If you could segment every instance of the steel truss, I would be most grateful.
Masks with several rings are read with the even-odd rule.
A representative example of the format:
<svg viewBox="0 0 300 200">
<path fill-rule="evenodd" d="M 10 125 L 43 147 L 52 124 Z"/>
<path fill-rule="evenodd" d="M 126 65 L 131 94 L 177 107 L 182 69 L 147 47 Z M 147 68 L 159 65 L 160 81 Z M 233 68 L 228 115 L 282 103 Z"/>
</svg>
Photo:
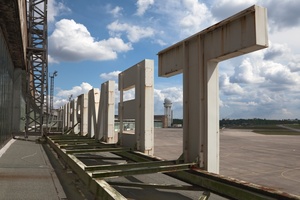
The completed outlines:
<svg viewBox="0 0 300 200">
<path fill-rule="evenodd" d="M 38 133 L 44 136 L 43 129 L 43 124 L 48 124 L 45 121 L 48 111 L 48 71 L 47 48 L 47 0 L 27 0 L 27 5 L 28 35 L 27 61 L 28 66 L 27 73 L 27 84 L 26 107 L 26 124 L 25 137 L 27 137 L 27 133 Z"/>
</svg>

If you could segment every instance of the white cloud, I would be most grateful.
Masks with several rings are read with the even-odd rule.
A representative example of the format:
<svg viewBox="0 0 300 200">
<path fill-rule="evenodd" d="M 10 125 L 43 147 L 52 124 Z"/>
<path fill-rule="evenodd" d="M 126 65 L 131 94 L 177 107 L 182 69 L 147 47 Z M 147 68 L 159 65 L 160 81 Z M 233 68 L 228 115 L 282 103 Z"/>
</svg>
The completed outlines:
<svg viewBox="0 0 300 200">
<path fill-rule="evenodd" d="M 230 81 L 232 82 L 239 83 L 259 83 L 265 80 L 264 79 L 264 78 L 258 76 L 259 72 L 259 68 L 257 66 L 253 66 L 249 58 L 245 58 L 242 62 L 240 66 L 236 67 L 235 66 L 234 74 L 230 77 Z"/>
<path fill-rule="evenodd" d="M 219 79 L 220 90 L 226 95 L 240 95 L 244 93 L 244 91 L 242 87 L 236 83 L 234 83 L 230 82 L 230 78 L 226 75 L 228 74 L 222 74 Z"/>
<path fill-rule="evenodd" d="M 113 15 L 114 17 L 118 17 L 122 16 L 122 13 L 121 13 L 123 9 L 122 7 L 116 6 L 116 7 L 110 10 L 109 9 L 109 13 Z"/>
<path fill-rule="evenodd" d="M 113 36 L 117 35 L 118 36 L 124 32 L 125 32 L 127 37 L 129 41 L 134 43 L 137 42 L 143 38 L 153 37 L 155 33 L 155 32 L 152 28 L 148 27 L 145 27 L 137 26 L 125 23 L 119 23 L 118 21 L 114 21 L 114 22 L 108 25 L 107 27 L 110 32 L 111 35 Z"/>
<path fill-rule="evenodd" d="M 74 98 L 82 94 L 85 94 L 86 93 L 93 88 L 90 84 L 86 82 L 82 82 L 80 86 L 74 86 L 72 89 L 68 90 L 60 90 L 57 94 L 56 96 L 58 97 L 69 98 L 72 94 L 73 98 Z"/>
<path fill-rule="evenodd" d="M 56 23 L 56 28 L 49 38 L 49 53 L 54 60 L 59 61 L 70 61 L 93 60 L 106 60 L 117 59 L 117 52 L 125 52 L 131 50 L 132 48 L 130 43 L 125 43 L 119 38 L 110 38 L 107 40 L 96 41 L 90 34 L 90 33 L 84 25 L 75 22 L 74 20 L 63 19 Z"/>
<path fill-rule="evenodd" d="M 118 76 L 120 72 L 121 74 L 121 71 L 112 71 L 114 72 L 104 73 L 100 74 L 100 78 L 106 80 L 118 80 Z"/>
<path fill-rule="evenodd" d="M 196 0 L 181 0 L 177 1 L 171 0 L 166 0 L 162 1 L 155 1 L 153 8 L 151 12 L 157 14 L 155 15 L 156 19 L 155 22 L 156 30 L 163 30 L 159 33 L 163 41 L 168 41 L 168 43 L 174 43 L 182 39 L 198 32 L 206 28 L 210 25 L 212 25 L 215 21 L 211 13 L 206 4 Z"/>
<path fill-rule="evenodd" d="M 184 14 L 183 12 L 182 14 L 182 18 L 179 23 L 180 26 L 188 32 L 191 32 L 187 30 L 190 29 L 192 29 L 192 31 L 201 31 L 201 27 L 203 26 L 203 23 L 207 22 L 207 20 L 211 18 L 211 14 L 206 5 L 203 3 L 198 2 L 198 0 L 183 0 L 182 3 L 185 10 Z"/>
<path fill-rule="evenodd" d="M 61 2 L 57 2 L 56 0 L 48 0 L 47 9 L 47 18 L 48 22 L 53 22 L 55 21 L 55 17 L 58 16 L 63 15 L 61 14 L 66 14 L 71 12 L 71 9 L 69 8 Z"/>
<path fill-rule="evenodd" d="M 137 6 L 137 10 L 136 14 L 139 16 L 142 16 L 150 6 L 154 4 L 154 0 L 138 0 L 136 4 Z"/>
<path fill-rule="evenodd" d="M 86 82 L 82 82 L 80 86 L 75 86 L 71 89 L 69 90 L 59 90 L 57 94 L 54 96 L 54 100 L 53 105 L 54 103 L 54 108 L 58 108 L 66 104 L 69 100 L 69 98 L 73 99 L 79 96 L 79 95 L 89 93 L 87 92 L 93 88 L 90 84 Z"/>
<path fill-rule="evenodd" d="M 261 76 L 263 76 L 264 77 L 266 81 L 271 82 L 274 84 L 283 86 L 286 85 L 290 85 L 299 84 L 299 78 L 300 78 L 299 74 L 291 72 L 289 68 L 286 66 L 272 61 L 268 61 L 264 63 L 262 64 L 264 64 L 263 68 L 265 69 L 261 70 Z"/>
<path fill-rule="evenodd" d="M 268 13 L 269 23 L 271 30 L 272 31 L 285 30 L 283 29 L 299 26 L 300 22 L 300 12 L 299 14 L 300 1 L 296 0 L 280 1 L 276 1 L 276 3 L 273 1 L 269 0 L 265 1 L 266 0 L 260 0 L 259 2 L 268 9 Z"/>
<path fill-rule="evenodd" d="M 253 5 L 258 1 L 256 0 L 246 0 L 248 1 L 240 0 L 216 0 L 212 2 L 211 11 L 214 17 L 219 21 L 229 17 Z"/>
</svg>

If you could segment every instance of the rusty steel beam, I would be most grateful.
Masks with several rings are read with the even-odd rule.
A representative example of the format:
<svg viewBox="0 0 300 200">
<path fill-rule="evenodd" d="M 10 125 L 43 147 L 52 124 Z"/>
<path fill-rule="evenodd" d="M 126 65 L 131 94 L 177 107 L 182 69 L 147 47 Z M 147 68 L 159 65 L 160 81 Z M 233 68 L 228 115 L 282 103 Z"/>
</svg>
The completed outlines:
<svg viewBox="0 0 300 200">
<path fill-rule="evenodd" d="M 94 149 L 78 149 L 66 150 L 64 151 L 68 154 L 80 154 L 89 153 L 106 152 L 113 152 L 126 151 L 130 151 L 130 148 L 119 147 L 117 148 L 110 148 Z"/>
<path fill-rule="evenodd" d="M 51 138 L 47 137 L 47 142 L 50 146 L 64 161 L 79 177 L 95 196 L 95 199 L 99 199 L 116 200 L 126 200 L 126 198 L 116 190 L 107 183 L 106 181 L 102 180 L 96 180 L 90 176 L 92 175 L 84 171 L 85 165 L 78 159 L 73 155 L 67 154 L 66 154 L 65 150 L 59 148 L 59 146 L 52 141 Z"/>
<path fill-rule="evenodd" d="M 120 182 L 110 181 L 106 181 L 111 185 L 115 186 L 132 187 L 148 188 L 159 189 L 176 190 L 183 190 L 194 191 L 198 191 L 202 189 L 203 188 L 197 187 L 199 186 L 187 185 L 179 185 L 165 184 L 161 184 L 147 183 L 149 184 L 142 183 Z"/>
<path fill-rule="evenodd" d="M 93 172 L 92 175 L 93 178 L 105 178 L 110 177 L 125 176 L 138 175 L 145 174 L 162 173 L 187 170 L 194 166 L 197 163 L 185 163 L 183 164 L 176 164 L 165 166 L 152 166 L 146 167 L 148 166 L 133 168 L 129 169 L 117 170 L 105 170 L 98 172 Z"/>
<path fill-rule="evenodd" d="M 106 165 L 100 165 L 86 166 L 85 169 L 87 171 L 106 170 L 122 170 L 134 168 L 143 167 L 150 167 L 154 166 L 158 167 L 160 166 L 175 165 L 177 161 L 173 160 L 174 161 L 152 161 L 148 162 L 130 163 L 125 163 Z"/>
</svg>

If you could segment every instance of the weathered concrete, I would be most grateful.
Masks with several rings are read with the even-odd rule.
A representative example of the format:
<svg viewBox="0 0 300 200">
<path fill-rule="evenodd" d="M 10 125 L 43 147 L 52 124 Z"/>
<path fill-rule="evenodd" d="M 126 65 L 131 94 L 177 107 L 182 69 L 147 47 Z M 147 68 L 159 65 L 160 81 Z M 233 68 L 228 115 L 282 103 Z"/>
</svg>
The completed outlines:
<svg viewBox="0 0 300 200">
<path fill-rule="evenodd" d="M 220 174 L 253 183 L 276 189 L 300 196 L 299 184 L 300 182 L 300 136 L 277 136 L 256 134 L 248 130 L 222 129 L 220 136 Z M 182 146 L 183 130 L 181 129 L 169 128 L 171 129 L 155 129 L 155 156 L 167 159 L 177 159 L 182 153 Z"/>
<path fill-rule="evenodd" d="M 219 173 L 219 87 L 218 62 L 268 47 L 267 24 L 267 16 L 266 9 L 262 7 L 254 5 L 220 22 L 165 49 L 158 53 L 159 59 L 159 76 L 169 77 L 183 72 L 183 117 L 184 121 L 183 128 L 183 157 L 186 162 L 193 162 L 196 160 L 201 168 L 214 173 Z"/>
<path fill-rule="evenodd" d="M 67 198 L 52 167 L 43 149 L 42 145 L 35 143 L 35 139 L 33 136 L 29 141 L 21 140 L 14 141 L 0 159 L 0 199 L 13 200 L 19 199 L 28 200 L 49 199 L 57 200 Z"/>
</svg>

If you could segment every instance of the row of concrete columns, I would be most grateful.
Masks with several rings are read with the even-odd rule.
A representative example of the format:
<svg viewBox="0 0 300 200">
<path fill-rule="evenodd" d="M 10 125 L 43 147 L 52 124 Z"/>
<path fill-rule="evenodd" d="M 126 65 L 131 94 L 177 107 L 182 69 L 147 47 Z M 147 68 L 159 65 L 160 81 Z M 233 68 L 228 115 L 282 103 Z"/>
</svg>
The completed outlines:
<svg viewBox="0 0 300 200">
<path fill-rule="evenodd" d="M 119 83 L 120 99 L 118 111 L 118 117 L 120 121 L 120 132 L 115 131 L 115 81 L 108 81 L 101 84 L 101 91 L 97 88 L 91 89 L 88 93 L 80 95 L 61 107 L 61 111 L 63 122 L 63 127 L 65 131 L 70 129 L 70 133 L 74 134 L 78 134 L 99 140 L 109 143 L 119 143 L 124 146 L 128 146 L 145 153 L 149 155 L 153 155 L 154 149 L 154 118 L 153 75 L 154 64 L 153 60 L 144 60 L 139 63 L 120 73 L 119 76 Z M 135 132 L 127 132 L 124 130 L 123 123 L 125 119 L 133 119 L 135 123 Z M 127 101 L 123 100 L 123 92 L 132 88 L 135 88 L 135 99 Z"/>
<path fill-rule="evenodd" d="M 196 34 L 158 53 L 159 59 L 159 76 L 169 77 L 183 72 L 183 153 L 182 158 L 187 162 L 197 162 L 200 167 L 210 172 L 219 173 L 219 99 L 218 74 L 218 62 L 264 48 L 268 46 L 267 25 L 267 16 L 266 9 L 255 5 Z M 119 141 L 124 146 L 130 146 L 147 154 L 152 155 L 154 151 L 153 108 L 153 60 L 144 60 L 119 74 L 119 81 L 120 101 L 119 105 L 120 133 L 118 139 L 113 132 L 114 111 L 113 82 L 107 82 L 101 85 L 101 93 L 96 89 L 91 90 L 88 94 L 83 94 L 64 107 L 68 127 L 76 124 L 75 114 L 80 121 L 80 130 L 74 129 L 74 133 L 79 133 L 109 142 Z M 135 133 L 130 133 L 123 130 L 123 119 L 135 119 Z M 135 100 L 123 101 L 123 92 L 135 87 Z"/>
</svg>

